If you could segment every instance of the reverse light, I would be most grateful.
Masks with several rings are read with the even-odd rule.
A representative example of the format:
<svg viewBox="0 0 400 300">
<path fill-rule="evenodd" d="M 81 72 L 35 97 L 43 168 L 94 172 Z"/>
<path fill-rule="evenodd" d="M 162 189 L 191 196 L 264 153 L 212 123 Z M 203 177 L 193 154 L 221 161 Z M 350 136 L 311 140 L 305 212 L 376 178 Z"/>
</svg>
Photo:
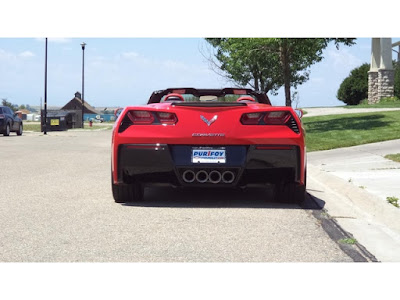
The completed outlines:
<svg viewBox="0 0 400 300">
<path fill-rule="evenodd" d="M 241 120 L 240 120 L 243 125 L 257 125 L 260 121 L 262 117 L 262 114 L 260 113 L 247 113 L 242 115 Z"/>
</svg>

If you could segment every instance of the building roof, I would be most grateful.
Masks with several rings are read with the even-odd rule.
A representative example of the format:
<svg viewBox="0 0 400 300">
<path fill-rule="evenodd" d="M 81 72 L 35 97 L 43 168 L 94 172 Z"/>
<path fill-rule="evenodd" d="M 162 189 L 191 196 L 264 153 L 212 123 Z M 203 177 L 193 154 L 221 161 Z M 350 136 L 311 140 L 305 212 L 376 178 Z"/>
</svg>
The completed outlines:
<svg viewBox="0 0 400 300">
<path fill-rule="evenodd" d="M 81 94 L 78 92 L 76 92 L 75 95 L 76 96 L 72 99 L 65 105 L 60 109 L 64 110 L 81 110 L 82 108 L 82 103 Z M 99 112 L 94 109 L 85 99 L 84 102 L 84 113 L 93 114 L 99 114 Z"/>
</svg>

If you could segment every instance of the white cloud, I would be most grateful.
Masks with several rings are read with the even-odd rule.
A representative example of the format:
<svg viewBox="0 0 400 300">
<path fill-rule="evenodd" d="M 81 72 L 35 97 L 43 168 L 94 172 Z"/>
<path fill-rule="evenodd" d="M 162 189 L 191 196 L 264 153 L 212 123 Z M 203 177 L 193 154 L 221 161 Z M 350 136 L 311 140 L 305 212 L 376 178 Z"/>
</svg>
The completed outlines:
<svg viewBox="0 0 400 300">
<path fill-rule="evenodd" d="M 13 53 L 8 52 L 2 49 L 0 49 L 0 59 L 8 60 L 13 59 L 17 58 L 16 57 Z"/>
<path fill-rule="evenodd" d="M 139 56 L 139 54 L 135 52 L 124 52 L 123 54 L 122 52 L 122 57 L 128 59 L 130 59 L 135 58 Z"/>
<path fill-rule="evenodd" d="M 332 63 L 334 68 L 338 71 L 344 70 L 347 74 L 349 72 L 348 71 L 355 68 L 359 66 L 363 63 L 363 61 L 354 55 L 350 53 L 348 49 L 340 49 L 340 51 L 335 49 L 328 49 L 327 52 L 327 58 L 329 58 Z"/>
<path fill-rule="evenodd" d="M 26 58 L 33 57 L 36 55 L 30 51 L 25 51 L 21 53 L 20 52 L 19 57 Z"/>
<path fill-rule="evenodd" d="M 170 60 L 166 60 L 162 62 L 162 65 L 168 69 L 169 70 L 189 70 L 189 67 L 183 63 L 178 61 Z"/>
</svg>

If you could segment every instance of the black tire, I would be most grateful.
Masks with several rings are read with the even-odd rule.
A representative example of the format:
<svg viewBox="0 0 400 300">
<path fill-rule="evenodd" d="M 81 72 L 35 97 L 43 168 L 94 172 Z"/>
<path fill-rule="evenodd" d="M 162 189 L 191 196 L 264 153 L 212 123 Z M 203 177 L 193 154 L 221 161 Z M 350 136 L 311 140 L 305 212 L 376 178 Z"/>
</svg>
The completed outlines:
<svg viewBox="0 0 400 300">
<path fill-rule="evenodd" d="M 111 181 L 112 187 L 112 189 L 113 197 L 116 203 L 120 203 L 139 202 L 143 200 L 144 194 L 144 188 L 142 184 L 138 182 L 131 184 L 121 184 L 117 185 L 112 182 Z M 111 179 L 112 181 L 112 177 L 111 175 Z"/>
<path fill-rule="evenodd" d="M 22 135 L 23 131 L 23 126 L 21 123 L 17 132 L 17 135 L 20 136 Z"/>
<path fill-rule="evenodd" d="M 306 190 L 304 185 L 297 185 L 296 183 L 290 182 L 288 183 L 280 183 L 276 184 L 275 189 L 275 195 L 276 199 L 278 202 L 287 203 L 299 204 L 300 206 L 305 200 L 306 194 Z"/>
<path fill-rule="evenodd" d="M 5 132 L 2 134 L 5 136 L 9 136 L 10 134 L 10 126 L 9 122 L 6 126 Z"/>
</svg>

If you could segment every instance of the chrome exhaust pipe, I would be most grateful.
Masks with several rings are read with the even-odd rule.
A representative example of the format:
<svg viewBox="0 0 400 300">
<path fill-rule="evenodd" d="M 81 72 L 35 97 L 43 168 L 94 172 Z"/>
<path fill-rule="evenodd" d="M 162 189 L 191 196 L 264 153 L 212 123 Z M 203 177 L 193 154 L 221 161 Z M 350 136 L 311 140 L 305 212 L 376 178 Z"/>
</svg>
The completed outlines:
<svg viewBox="0 0 400 300">
<path fill-rule="evenodd" d="M 216 184 L 220 182 L 222 177 L 221 173 L 218 171 L 214 170 L 209 173 L 209 181 L 212 183 Z"/>
<path fill-rule="evenodd" d="M 195 177 L 198 182 L 203 183 L 207 182 L 209 178 L 209 176 L 207 172 L 203 170 L 197 172 Z"/>
<path fill-rule="evenodd" d="M 190 183 L 194 182 L 194 181 L 196 178 L 195 173 L 191 170 L 187 170 L 183 173 L 182 178 L 186 183 Z"/>
<path fill-rule="evenodd" d="M 226 184 L 232 183 L 235 179 L 235 174 L 231 171 L 226 171 L 222 173 L 222 182 L 224 183 L 228 183 Z"/>
</svg>

